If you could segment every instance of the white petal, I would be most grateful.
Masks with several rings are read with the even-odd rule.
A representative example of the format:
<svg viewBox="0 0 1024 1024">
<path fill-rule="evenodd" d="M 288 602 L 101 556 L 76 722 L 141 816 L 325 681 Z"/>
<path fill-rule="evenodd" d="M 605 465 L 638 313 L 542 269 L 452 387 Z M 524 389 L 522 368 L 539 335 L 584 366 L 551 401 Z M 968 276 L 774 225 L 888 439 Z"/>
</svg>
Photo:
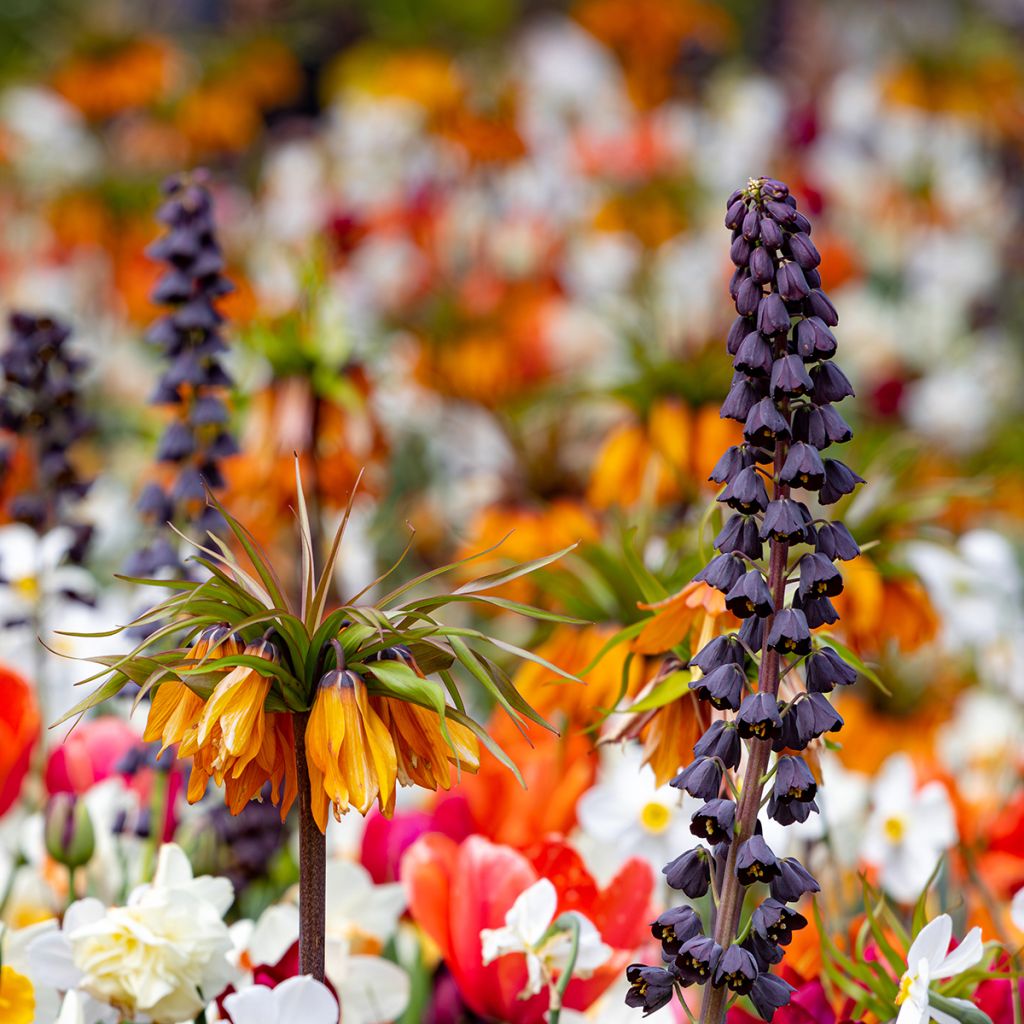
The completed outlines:
<svg viewBox="0 0 1024 1024">
<path fill-rule="evenodd" d="M 77 992 L 73 990 L 67 993 L 63 1002 L 56 1024 L 86 1024 L 84 1009 L 81 998 Z"/>
<path fill-rule="evenodd" d="M 152 885 L 163 888 L 173 888 L 180 887 L 193 880 L 193 873 L 190 861 L 180 846 L 174 843 L 165 843 L 160 848 Z"/>
<path fill-rule="evenodd" d="M 523 995 L 533 995 L 539 993 L 542 989 L 545 983 L 543 964 L 540 958 L 536 955 L 532 953 L 528 953 L 526 958 L 528 971 L 528 980 L 527 984 L 523 990 Z"/>
<path fill-rule="evenodd" d="M 299 930 L 299 912 L 297 907 L 291 904 L 282 904 L 269 907 L 261 916 L 250 936 L 246 947 L 251 964 L 274 966 L 281 960 L 298 938 Z"/>
<path fill-rule="evenodd" d="M 905 754 L 894 754 L 885 761 L 876 779 L 872 794 L 876 810 L 882 817 L 901 816 L 907 811 L 911 803 L 916 786 L 916 775 L 911 759 Z"/>
<path fill-rule="evenodd" d="M 525 952 L 527 948 L 521 936 L 508 927 L 496 929 L 482 929 L 480 933 L 482 964 L 486 965 L 501 956 L 511 953 L 520 953 Z"/>
<path fill-rule="evenodd" d="M 339 989 L 344 1024 L 387 1024 L 401 1015 L 408 1005 L 410 993 L 409 977 L 400 967 L 382 958 L 361 955 L 350 957 L 349 970 L 343 987 Z"/>
<path fill-rule="evenodd" d="M 623 812 L 623 804 L 608 793 L 608 787 L 599 785 L 585 792 L 577 803 L 577 815 L 581 828 L 590 835 L 605 842 L 616 842 L 630 831 L 636 818 L 631 814 Z"/>
<path fill-rule="evenodd" d="M 71 945 L 66 935 L 60 932 L 51 932 L 34 939 L 30 944 L 27 951 L 29 964 L 32 974 L 42 985 L 65 991 L 76 988 L 82 980 L 82 973 L 74 963 Z"/>
<path fill-rule="evenodd" d="M 912 817 L 911 831 L 927 841 L 934 847 L 940 850 L 947 850 L 957 842 L 958 834 L 954 812 L 946 787 L 940 782 L 936 780 L 925 785 L 916 795 L 914 813 Z"/>
<path fill-rule="evenodd" d="M 538 944 L 554 918 L 557 906 L 557 892 L 549 879 L 542 878 L 522 892 L 515 901 L 506 916 L 506 926 L 532 947 Z"/>
<path fill-rule="evenodd" d="M 337 1024 L 339 1017 L 339 1008 L 334 996 L 326 986 L 309 976 L 299 976 L 288 979 L 273 990 L 274 999 L 277 1006 L 277 1020 L 282 1024 L 288 1024 L 293 1021 L 305 1024 Z"/>
<path fill-rule="evenodd" d="M 916 973 L 921 974 L 917 967 L 920 960 L 925 960 L 929 968 L 933 969 L 942 962 L 947 952 L 952 935 L 952 920 L 948 914 L 942 914 L 924 926 L 915 938 L 907 954 L 907 965 Z"/>
<path fill-rule="evenodd" d="M 1024 887 L 1014 894 L 1011 904 L 1011 918 L 1013 923 L 1018 930 L 1024 932 Z"/>
<path fill-rule="evenodd" d="M 265 986 L 259 985 L 229 995 L 224 1000 L 224 1007 L 235 1024 L 279 1024 L 277 1013 L 277 1006 L 272 990 Z"/>
<path fill-rule="evenodd" d="M 69 935 L 78 928 L 90 924 L 94 924 L 105 916 L 107 908 L 102 901 L 91 897 L 86 897 L 71 904 L 66 911 L 62 924 L 62 930 Z"/>
<path fill-rule="evenodd" d="M 927 1003 L 923 1006 L 919 1005 L 912 999 L 908 999 L 902 1004 L 895 1024 L 925 1024 L 928 1018 L 928 1010 Z"/>
<path fill-rule="evenodd" d="M 983 946 L 980 927 L 976 927 L 971 930 L 958 947 L 946 956 L 932 971 L 932 978 L 948 978 L 961 973 L 976 965 L 983 957 Z"/>
</svg>

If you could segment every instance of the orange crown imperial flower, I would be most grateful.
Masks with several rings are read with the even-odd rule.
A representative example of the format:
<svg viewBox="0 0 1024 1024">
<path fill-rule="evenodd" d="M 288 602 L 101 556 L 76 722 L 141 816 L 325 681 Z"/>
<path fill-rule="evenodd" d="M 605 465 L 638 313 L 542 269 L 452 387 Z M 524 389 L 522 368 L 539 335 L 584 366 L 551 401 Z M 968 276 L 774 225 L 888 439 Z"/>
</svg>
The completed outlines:
<svg viewBox="0 0 1024 1024">
<path fill-rule="evenodd" d="M 580 681 L 536 653 L 471 629 L 446 626 L 438 614 L 450 603 L 496 604 L 498 599 L 485 593 L 557 560 L 567 549 L 463 583 L 451 593 L 425 594 L 423 584 L 480 556 L 432 570 L 391 590 L 372 605 L 358 603 L 366 591 L 331 606 L 330 595 L 350 504 L 319 572 L 314 565 L 312 534 L 300 482 L 296 483 L 303 571 L 297 596 L 286 591 L 276 570 L 253 537 L 211 494 L 210 503 L 223 518 L 245 563 L 217 536 L 193 558 L 206 572 L 205 579 L 176 581 L 132 579 L 133 583 L 162 588 L 172 594 L 128 625 L 153 627 L 130 653 L 94 657 L 101 670 L 82 682 L 102 680 L 95 691 L 70 710 L 61 721 L 86 713 L 131 681 L 152 701 L 144 737 L 192 761 L 187 796 L 192 803 L 202 797 L 210 780 L 224 789 L 227 808 L 237 814 L 249 800 L 269 797 L 285 816 L 300 790 L 310 794 L 299 810 L 324 831 L 331 808 L 337 818 L 352 808 L 366 815 L 375 801 L 386 816 L 394 811 L 397 784 L 449 789 L 461 770 L 477 772 L 481 742 L 521 780 L 518 770 L 483 725 L 467 714 L 459 683 L 479 686 L 522 729 L 527 720 L 551 728 L 512 684 L 507 670 L 492 660 L 493 652 L 533 662 L 574 682 Z M 502 611 L 557 622 L 576 621 L 503 598 Z M 337 667 L 325 672 L 324 656 L 333 650 Z M 163 649 L 175 635 L 188 638 L 182 646 Z"/>
</svg>

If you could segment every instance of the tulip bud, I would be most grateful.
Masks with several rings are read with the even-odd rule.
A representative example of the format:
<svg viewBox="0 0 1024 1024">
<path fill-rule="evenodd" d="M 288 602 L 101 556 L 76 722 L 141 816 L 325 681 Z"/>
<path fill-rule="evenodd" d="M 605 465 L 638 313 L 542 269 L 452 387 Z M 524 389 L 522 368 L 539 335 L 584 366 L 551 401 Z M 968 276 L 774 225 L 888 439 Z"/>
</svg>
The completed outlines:
<svg viewBox="0 0 1024 1024">
<path fill-rule="evenodd" d="M 52 858 L 70 869 L 74 869 L 85 865 L 92 858 L 95 847 L 95 839 L 93 825 L 84 802 L 73 793 L 61 792 L 49 798 L 44 814 L 44 837 L 47 851 Z"/>
</svg>

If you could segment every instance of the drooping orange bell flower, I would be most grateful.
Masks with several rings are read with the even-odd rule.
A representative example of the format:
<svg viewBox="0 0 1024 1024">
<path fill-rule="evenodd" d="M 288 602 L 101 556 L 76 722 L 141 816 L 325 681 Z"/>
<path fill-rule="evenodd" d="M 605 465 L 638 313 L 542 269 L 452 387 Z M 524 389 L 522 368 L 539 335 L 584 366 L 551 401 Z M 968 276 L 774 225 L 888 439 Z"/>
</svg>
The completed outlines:
<svg viewBox="0 0 1024 1024">
<path fill-rule="evenodd" d="M 394 742 L 382 718 L 370 704 L 364 681 L 356 672 L 339 669 L 328 673 L 321 679 L 306 728 L 305 741 L 313 801 L 313 814 L 321 831 L 326 831 L 328 807 L 332 807 L 336 821 L 352 806 L 365 816 L 376 799 L 382 811 L 391 806 L 398 775 L 398 763 Z"/>
</svg>

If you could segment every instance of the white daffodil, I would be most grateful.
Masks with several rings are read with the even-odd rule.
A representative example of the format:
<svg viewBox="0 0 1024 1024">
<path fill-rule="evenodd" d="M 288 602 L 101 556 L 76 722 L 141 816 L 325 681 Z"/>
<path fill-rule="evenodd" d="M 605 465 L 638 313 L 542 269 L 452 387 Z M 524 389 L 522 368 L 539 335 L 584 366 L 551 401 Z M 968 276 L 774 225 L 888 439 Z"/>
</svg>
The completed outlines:
<svg viewBox="0 0 1024 1024">
<path fill-rule="evenodd" d="M 299 910 L 294 904 L 279 904 L 268 907 L 257 921 L 246 919 L 237 922 L 229 928 L 233 949 L 228 958 L 240 973 L 235 985 L 240 989 L 253 984 L 253 969 L 261 965 L 276 966 L 297 940 L 299 935 Z"/>
<path fill-rule="evenodd" d="M 587 862 L 610 875 L 630 856 L 638 856 L 647 860 L 658 878 L 665 863 L 696 845 L 698 841 L 690 832 L 690 817 L 701 803 L 668 786 L 657 787 L 653 770 L 647 765 L 641 765 L 642 754 L 639 746 L 614 744 L 604 748 L 597 784 L 581 796 L 577 806 L 577 817 L 583 836 Z"/>
<path fill-rule="evenodd" d="M 559 929 L 553 935 L 548 934 L 557 911 L 557 893 L 552 883 L 543 877 L 521 893 L 506 914 L 504 928 L 481 930 L 482 961 L 485 965 L 502 956 L 515 953 L 526 955 L 528 982 L 523 995 L 537 994 L 553 976 L 567 968 L 571 953 L 572 939 L 568 930 Z M 591 921 L 577 912 L 569 912 L 579 923 L 579 942 L 573 974 L 585 978 L 606 962 L 612 954 L 611 948 L 603 942 L 597 929 Z"/>
<path fill-rule="evenodd" d="M 880 885 L 898 901 L 908 903 L 916 899 L 926 884 L 943 854 L 957 842 L 958 834 L 953 808 L 945 785 L 935 780 L 919 788 L 910 758 L 897 753 L 884 763 L 873 787 L 873 806 L 862 841 L 861 854 L 866 863 L 878 869 Z"/>
<path fill-rule="evenodd" d="M 234 898 L 229 880 L 207 876 L 194 877 L 186 856 L 178 846 L 166 843 L 161 849 L 153 882 L 134 889 L 126 906 L 109 909 L 92 897 L 71 904 L 59 932 L 46 933 L 29 944 L 29 962 L 46 983 L 62 991 L 80 988 L 96 999 L 146 1016 L 155 1024 L 174 1024 L 194 1017 L 235 978 L 235 970 L 227 959 L 232 940 L 222 918 Z"/>
<path fill-rule="evenodd" d="M 338 1004 L 328 988 L 308 975 L 290 978 L 273 988 L 257 985 L 231 994 L 224 999 L 224 1005 L 234 1024 L 292 1024 L 297 1021 L 303 1024 L 337 1024 L 339 1017 Z"/>
<path fill-rule="evenodd" d="M 940 1024 L 957 1024 L 957 1018 L 931 1004 L 930 982 L 937 980 L 948 979 L 969 969 L 981 961 L 983 950 L 980 928 L 974 928 L 954 951 L 948 952 L 952 933 L 952 920 L 944 913 L 925 926 L 914 939 L 907 956 L 908 967 L 901 979 L 895 1004 L 900 1008 L 896 1024 L 925 1024 L 929 1020 L 934 1020 Z"/>
</svg>

